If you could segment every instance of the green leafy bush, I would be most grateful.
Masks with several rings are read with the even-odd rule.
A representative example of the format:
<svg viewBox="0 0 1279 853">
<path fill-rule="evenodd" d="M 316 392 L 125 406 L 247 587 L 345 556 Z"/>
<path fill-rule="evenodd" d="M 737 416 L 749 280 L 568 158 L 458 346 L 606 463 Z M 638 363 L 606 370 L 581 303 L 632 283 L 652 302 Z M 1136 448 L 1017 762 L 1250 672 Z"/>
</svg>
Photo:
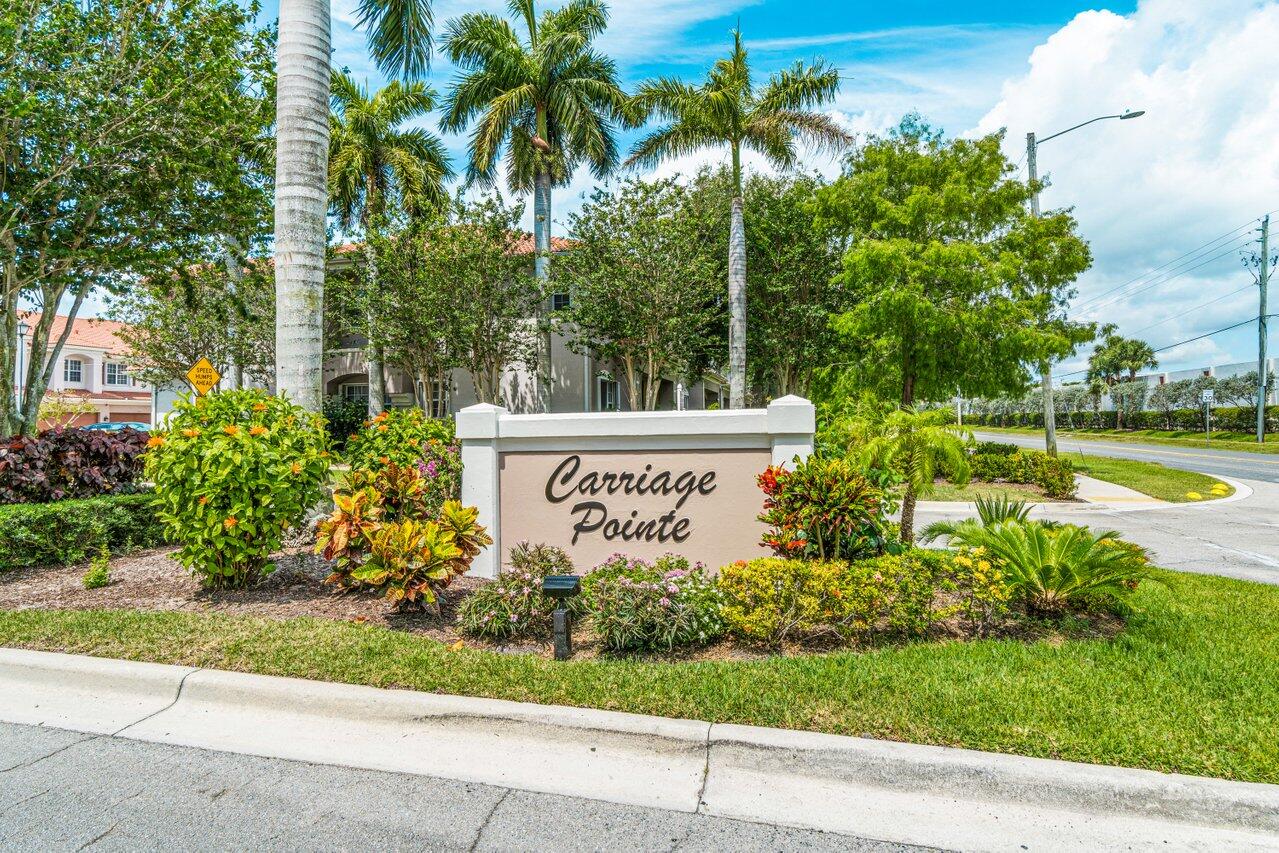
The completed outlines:
<svg viewBox="0 0 1279 853">
<path fill-rule="evenodd" d="M 0 440 L 0 504 L 47 502 L 109 494 L 126 494 L 138 490 L 138 478 L 142 472 L 147 433 L 129 429 L 117 432 L 58 428 L 41 432 L 37 437 L 14 436 Z"/>
<path fill-rule="evenodd" d="M 978 451 L 971 457 L 971 470 L 973 479 L 989 482 L 1001 481 L 1010 483 L 1033 484 L 1042 488 L 1049 497 L 1064 499 L 1073 498 L 1077 491 L 1073 467 L 1067 459 L 1050 457 L 1045 452 L 1020 449 L 1010 454 L 983 451 Z"/>
<path fill-rule="evenodd" d="M 349 589 L 364 588 L 375 590 L 402 609 L 418 609 L 437 602 L 438 592 L 467 570 L 479 551 L 493 541 L 476 521 L 478 510 L 450 500 L 438 505 L 425 480 L 415 468 L 391 463 L 376 471 L 353 471 L 347 485 L 334 491 L 335 511 L 317 526 L 316 551 L 337 565 L 325 582 Z"/>
<path fill-rule="evenodd" d="M 368 406 L 365 402 L 338 396 L 329 396 L 323 402 L 322 411 L 332 447 L 336 450 L 344 448 L 348 439 L 358 432 L 367 418 Z"/>
<path fill-rule="evenodd" d="M 193 400 L 179 399 L 162 435 L 156 432 L 150 439 L 146 473 L 155 484 L 155 506 L 171 538 L 182 545 L 175 557 L 208 588 L 243 587 L 270 571 L 269 556 L 280 548 L 284 532 L 320 501 L 330 473 L 328 442 L 322 417 L 310 413 L 284 399 L 255 389 L 219 392 Z"/>
<path fill-rule="evenodd" d="M 152 505 L 152 495 L 144 493 L 59 501 L 55 503 L 0 505 L 0 571 L 37 566 L 59 566 L 80 563 L 104 545 L 116 553 L 135 547 L 153 547 L 168 543 L 164 527 Z"/>
<path fill-rule="evenodd" d="M 1124 601 L 1141 582 L 1151 576 L 1149 557 L 1145 550 L 1121 539 L 1116 531 L 1091 532 L 1088 528 L 1074 525 L 1049 526 L 1037 521 L 1009 521 L 986 527 L 975 519 L 958 524 L 949 535 L 951 544 L 982 551 L 1000 571 L 1010 600 L 1024 605 L 1031 611 L 1055 615 L 1069 609 L 1103 609 Z"/>
<path fill-rule="evenodd" d="M 344 456 L 354 470 L 377 470 L 393 463 L 402 466 L 412 466 L 427 459 L 425 449 L 429 441 L 443 445 L 455 444 L 453 420 L 429 418 L 420 408 L 386 410 L 371 420 L 364 421 L 362 430 L 348 439 Z"/>
<path fill-rule="evenodd" d="M 109 548 L 104 543 L 100 546 L 97 554 L 92 560 L 89 568 L 82 578 L 82 583 L 86 591 L 107 586 L 110 582 L 109 560 L 111 556 Z"/>
<path fill-rule="evenodd" d="M 1009 456 L 1020 451 L 1021 447 L 1015 444 L 989 441 L 982 441 L 977 443 L 972 451 L 977 454 L 990 454 L 1002 456 Z"/>
<path fill-rule="evenodd" d="M 594 628 L 604 649 L 611 651 L 668 651 L 678 646 L 708 643 L 723 635 L 725 627 L 721 614 L 722 595 L 701 564 L 691 566 L 685 558 L 669 555 L 660 558 L 653 564 L 616 555 L 585 576 L 583 594 Z"/>
<path fill-rule="evenodd" d="M 769 526 L 762 543 L 778 556 L 817 559 L 851 559 L 877 555 L 894 546 L 886 525 L 892 506 L 884 491 L 871 483 L 851 458 L 827 458 L 814 456 L 788 470 L 780 466 L 771 466 L 756 479 L 765 496 L 764 511 L 758 518 Z"/>
<path fill-rule="evenodd" d="M 550 635 L 556 601 L 542 593 L 542 583 L 547 576 L 574 574 L 575 570 L 571 560 L 562 549 L 550 545 L 521 542 L 511 549 L 508 568 L 495 579 L 481 586 L 464 600 L 459 610 L 459 623 L 463 632 L 476 637 L 496 641 L 520 637 L 544 637 Z M 570 610 L 581 610 L 581 595 L 568 599 Z"/>
</svg>

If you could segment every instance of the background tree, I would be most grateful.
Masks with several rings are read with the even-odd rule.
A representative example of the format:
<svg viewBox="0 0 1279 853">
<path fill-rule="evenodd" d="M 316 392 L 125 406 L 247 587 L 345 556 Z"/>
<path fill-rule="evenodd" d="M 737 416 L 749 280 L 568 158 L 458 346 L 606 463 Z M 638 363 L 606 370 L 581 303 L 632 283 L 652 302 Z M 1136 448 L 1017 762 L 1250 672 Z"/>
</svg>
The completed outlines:
<svg viewBox="0 0 1279 853">
<path fill-rule="evenodd" d="M 1123 379 L 1134 380 L 1143 369 L 1155 369 L 1158 365 L 1158 360 L 1151 346 L 1143 340 L 1124 337 L 1116 333 L 1116 326 L 1108 325 L 1102 329 L 1103 339 L 1095 348 L 1089 359 L 1088 377 L 1099 379 L 1112 386 Z"/>
<path fill-rule="evenodd" d="M 843 229 L 851 240 L 838 277 L 852 306 L 833 321 L 844 353 L 862 383 L 903 404 L 951 399 L 957 391 L 967 398 L 1022 394 L 1031 379 L 1027 368 L 1089 336 L 1092 329 L 1050 318 L 1054 300 L 1043 296 L 1042 284 L 1069 281 L 1087 266 L 1088 254 L 1065 214 L 1034 221 L 1024 209 L 1030 190 L 1001 151 L 1002 133 L 973 140 L 947 140 L 916 116 L 907 116 L 895 131 L 871 139 L 849 158 L 845 174 L 831 186 L 817 190 L 816 223 Z"/>
<path fill-rule="evenodd" d="M 627 162 L 652 166 L 667 158 L 683 156 L 704 148 L 727 146 L 730 152 L 733 194 L 731 199 L 728 273 L 730 406 L 737 409 L 745 406 L 747 374 L 747 274 L 741 153 L 745 149 L 757 152 L 778 168 L 789 168 L 797 164 L 797 140 L 822 148 L 842 148 L 853 140 L 831 117 L 812 109 L 833 100 L 838 88 L 838 70 L 820 61 L 806 67 L 801 63 L 770 77 L 768 83 L 758 91 L 752 84 L 750 65 L 740 30 L 735 30 L 733 53 L 716 63 L 700 86 L 693 86 L 673 78 L 660 78 L 641 84 L 634 100 L 644 118 L 655 117 L 667 123 L 637 142 Z"/>
<path fill-rule="evenodd" d="M 275 246 L 277 317 L 276 391 L 313 411 L 320 411 L 322 400 L 324 290 L 327 231 L 326 223 L 331 74 L 330 63 L 331 35 L 330 0 L 279 0 L 278 88 L 276 102 Z M 366 32 L 372 57 L 382 73 L 416 78 L 428 68 L 432 44 L 432 10 L 430 0 L 359 0 L 358 23 Z"/>
<path fill-rule="evenodd" d="M 444 183 L 453 175 L 446 150 L 438 137 L 418 127 L 404 128 L 404 124 L 427 117 L 435 105 L 434 91 L 421 82 L 392 82 L 371 96 L 346 73 L 334 72 L 333 81 L 329 182 L 330 202 L 344 231 L 358 230 L 363 239 L 369 287 L 378 288 L 378 261 L 371 235 L 393 215 L 417 217 L 448 204 L 449 197 Z M 384 410 L 386 391 L 381 348 L 370 345 L 368 362 L 369 394 L 368 412 L 371 417 Z"/>
<path fill-rule="evenodd" d="M 649 182 L 630 179 L 613 192 L 598 190 L 581 212 L 572 217 L 570 230 L 577 244 L 557 262 L 556 286 L 571 293 L 570 307 L 560 315 L 560 324 L 577 351 L 589 351 L 598 359 L 618 363 L 633 409 L 656 410 L 663 377 L 693 378 L 704 364 L 718 312 L 716 232 L 690 208 L 690 192 L 672 180 Z"/>
<path fill-rule="evenodd" d="M 128 325 L 116 334 L 129 350 L 130 374 L 153 386 L 184 382 L 188 369 L 202 357 L 209 358 L 225 379 L 219 384 L 231 386 L 233 368 L 238 367 L 250 381 L 265 387 L 274 376 L 274 283 L 273 268 L 264 257 L 246 264 L 234 288 L 225 267 L 213 262 L 183 269 L 171 275 L 155 277 L 112 300 L 107 315 Z"/>
<path fill-rule="evenodd" d="M 34 355 L 24 378 L 25 395 L 19 400 L 11 382 L 0 383 L 0 433 L 35 431 L 39 404 L 73 324 L 57 339 L 50 338 L 56 312 L 75 317 L 92 289 L 119 291 L 148 276 L 165 274 L 190 257 L 207 257 L 222 235 L 239 234 L 262 215 L 265 187 L 249 173 L 246 154 L 262 137 L 264 76 L 269 70 L 271 35 L 252 29 L 256 11 L 228 0 L 204 0 L 158 5 L 148 0 L 107 0 L 86 4 L 68 0 L 19 0 L 0 9 L 0 375 L 13 376 L 19 300 L 28 299 L 43 312 L 29 339 Z"/>
<path fill-rule="evenodd" d="M 364 281 L 364 293 L 372 294 L 373 342 L 384 349 L 389 359 L 413 374 L 422 390 L 437 382 L 447 392 L 449 371 L 458 366 L 470 372 L 479 402 L 503 405 L 505 372 L 513 364 L 535 369 L 538 340 L 536 317 L 546 294 L 540 280 L 527 274 L 528 255 L 518 249 L 526 235 L 517 228 L 524 211 L 521 205 L 509 209 L 495 197 L 467 204 L 456 202 L 447 216 L 430 216 L 393 236 L 378 238 L 379 278 L 383 286 L 373 290 Z M 429 404 L 429 392 L 421 395 L 423 405 Z"/>
<path fill-rule="evenodd" d="M 463 70 L 447 97 L 441 126 L 445 131 L 459 132 L 479 118 L 470 140 L 469 178 L 492 186 L 505 147 L 507 184 L 515 192 L 534 192 L 534 236 L 537 278 L 547 278 L 550 252 L 551 187 L 566 185 L 578 165 L 587 165 L 599 179 L 614 171 L 619 160 L 614 127 L 627 119 L 627 99 L 618 84 L 614 62 L 591 45 L 607 28 L 607 7 L 596 0 L 572 0 L 562 8 L 537 15 L 534 0 L 510 0 L 510 11 L 524 31 L 523 39 L 507 21 L 490 13 L 469 13 L 449 23 L 445 50 Z"/>
</svg>

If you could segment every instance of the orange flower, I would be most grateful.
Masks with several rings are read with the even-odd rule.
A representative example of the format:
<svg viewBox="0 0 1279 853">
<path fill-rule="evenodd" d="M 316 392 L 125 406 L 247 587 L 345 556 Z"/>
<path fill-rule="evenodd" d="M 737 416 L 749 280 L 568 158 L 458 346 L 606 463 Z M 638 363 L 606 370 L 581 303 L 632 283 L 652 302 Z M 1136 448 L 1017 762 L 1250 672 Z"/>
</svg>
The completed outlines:
<svg viewBox="0 0 1279 853">
<path fill-rule="evenodd" d="M 378 431 L 383 432 L 387 431 L 388 430 L 388 426 L 386 424 L 382 424 L 378 426 Z"/>
<path fill-rule="evenodd" d="M 232 516 L 225 519 L 223 523 L 226 529 L 230 529 L 234 527 L 238 524 L 238 519 Z"/>
<path fill-rule="evenodd" d="M 206 505 L 208 501 L 208 496 L 201 496 L 198 500 L 198 504 L 202 506 Z"/>
<path fill-rule="evenodd" d="M 389 457 L 385 456 L 379 457 L 379 462 L 383 465 L 389 465 Z"/>
<path fill-rule="evenodd" d="M 252 407 L 253 412 L 261 412 L 266 411 L 267 408 L 266 404 L 260 402 L 256 403 Z"/>
<path fill-rule="evenodd" d="M 301 473 L 302 467 L 299 462 L 293 462 L 290 469 L 292 474 L 296 476 Z"/>
<path fill-rule="evenodd" d="M 363 421 L 363 427 L 368 427 L 372 425 L 372 421 L 367 420 Z"/>
<path fill-rule="evenodd" d="M 239 427 L 233 424 L 224 427 L 223 430 L 226 434 L 231 436 L 235 436 L 239 434 Z"/>
<path fill-rule="evenodd" d="M 157 448 L 163 446 L 165 443 L 165 439 L 161 436 L 154 436 L 148 439 L 147 444 L 147 448 Z"/>
<path fill-rule="evenodd" d="M 327 451 L 323 451 L 319 454 L 321 458 L 329 458 L 331 454 Z"/>
<path fill-rule="evenodd" d="M 381 411 L 374 419 L 375 422 L 379 422 L 383 421 L 387 419 L 388 415 L 386 411 Z"/>
<path fill-rule="evenodd" d="M 200 431 L 192 428 L 182 430 L 182 435 L 188 438 L 192 438 L 196 437 L 200 435 Z"/>
<path fill-rule="evenodd" d="M 249 435 L 256 437 L 266 434 L 268 430 L 265 426 L 259 425 L 254 425 L 249 431 Z"/>
</svg>

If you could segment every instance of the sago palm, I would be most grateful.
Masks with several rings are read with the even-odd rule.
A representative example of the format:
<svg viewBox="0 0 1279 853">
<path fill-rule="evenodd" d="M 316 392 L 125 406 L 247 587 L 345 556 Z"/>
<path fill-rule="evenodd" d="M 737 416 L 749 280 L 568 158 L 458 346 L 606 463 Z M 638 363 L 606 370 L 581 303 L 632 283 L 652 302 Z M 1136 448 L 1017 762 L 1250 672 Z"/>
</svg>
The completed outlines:
<svg viewBox="0 0 1279 853">
<path fill-rule="evenodd" d="M 358 227 L 364 234 L 370 286 L 377 288 L 377 263 L 373 254 L 372 231 L 393 209 L 412 217 L 447 204 L 448 196 L 445 183 L 453 174 L 441 139 L 420 128 L 403 128 L 406 123 L 425 116 L 434 108 L 434 91 L 421 82 L 392 82 L 372 95 L 345 73 L 333 73 L 329 187 L 330 202 L 342 228 L 349 230 Z M 385 406 L 385 382 L 382 352 L 374 348 L 368 360 L 369 396 L 369 416 L 376 416 Z"/>
<path fill-rule="evenodd" d="M 953 413 L 948 410 L 916 410 L 907 408 L 889 413 L 862 451 L 862 462 L 871 467 L 894 469 L 903 476 L 904 486 L 901 517 L 901 541 L 908 545 L 913 544 L 914 512 L 917 498 L 931 493 L 937 477 L 944 469 L 954 483 L 962 485 L 967 483 L 971 472 L 964 446 L 973 442 L 971 430 L 953 424 Z"/>
<path fill-rule="evenodd" d="M 500 160 L 505 159 L 507 183 L 514 192 L 534 192 L 534 229 L 537 277 L 548 276 L 552 187 L 566 185 L 578 165 L 587 165 L 600 178 L 615 170 L 619 157 L 615 135 L 616 126 L 626 120 L 629 101 L 619 86 L 614 62 L 591 46 L 607 27 L 607 7 L 597 0 L 573 0 L 561 8 L 537 14 L 534 0 L 509 0 L 509 10 L 522 32 L 497 15 L 481 12 L 468 13 L 449 23 L 444 52 L 462 69 L 446 100 L 441 128 L 456 133 L 475 123 L 470 140 L 469 178 L 485 184 L 495 183 Z"/>
<path fill-rule="evenodd" d="M 325 264 L 329 129 L 331 24 L 329 0 L 280 0 L 277 59 L 275 224 L 276 318 L 276 391 L 313 410 L 321 408 L 323 356 L 322 321 Z M 431 0 L 360 0 L 359 23 L 367 28 L 370 50 L 380 71 L 415 78 L 427 68 L 431 49 Z"/>
<path fill-rule="evenodd" d="M 806 67 L 801 63 L 772 76 L 762 88 L 755 88 L 741 32 L 736 30 L 732 55 L 715 63 L 704 82 L 695 87 L 673 78 L 659 78 L 643 83 L 635 96 L 636 109 L 643 118 L 655 117 L 665 124 L 637 142 L 626 163 L 654 166 L 664 159 L 684 156 L 705 148 L 727 146 L 731 156 L 733 191 L 730 226 L 728 288 L 730 315 L 729 354 L 730 406 L 740 408 L 746 404 L 746 257 L 742 194 L 742 152 L 747 149 L 761 154 L 776 168 L 792 168 L 798 161 L 797 142 L 804 142 L 819 148 L 840 149 L 853 140 L 831 117 L 812 109 L 833 100 L 839 86 L 838 70 L 820 61 Z"/>
</svg>

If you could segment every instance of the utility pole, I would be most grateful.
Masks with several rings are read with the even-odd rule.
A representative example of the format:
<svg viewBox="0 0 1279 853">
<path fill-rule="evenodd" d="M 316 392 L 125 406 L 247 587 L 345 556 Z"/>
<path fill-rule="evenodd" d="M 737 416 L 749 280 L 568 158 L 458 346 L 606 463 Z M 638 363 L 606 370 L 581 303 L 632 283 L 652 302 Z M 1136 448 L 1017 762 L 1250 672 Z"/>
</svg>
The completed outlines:
<svg viewBox="0 0 1279 853">
<path fill-rule="evenodd" d="M 1270 260 L 1269 255 L 1269 213 L 1262 219 L 1261 234 L 1261 260 L 1259 273 L 1260 305 L 1258 324 L 1259 359 L 1258 364 L 1258 400 L 1256 434 L 1258 443 L 1264 443 L 1265 437 L 1266 411 L 1268 378 L 1267 362 L 1267 296 Z"/>
<path fill-rule="evenodd" d="M 1051 372 L 1051 361 L 1045 358 L 1040 364 L 1041 382 L 1046 449 L 1047 454 L 1051 457 L 1056 457 L 1058 453 L 1055 424 L 1055 408 Z M 1035 132 L 1027 132 L 1027 161 L 1029 181 L 1033 185 L 1037 180 L 1037 141 Z M 1038 218 L 1040 214 L 1039 194 L 1037 189 L 1033 189 L 1030 201 L 1032 217 Z"/>
</svg>

